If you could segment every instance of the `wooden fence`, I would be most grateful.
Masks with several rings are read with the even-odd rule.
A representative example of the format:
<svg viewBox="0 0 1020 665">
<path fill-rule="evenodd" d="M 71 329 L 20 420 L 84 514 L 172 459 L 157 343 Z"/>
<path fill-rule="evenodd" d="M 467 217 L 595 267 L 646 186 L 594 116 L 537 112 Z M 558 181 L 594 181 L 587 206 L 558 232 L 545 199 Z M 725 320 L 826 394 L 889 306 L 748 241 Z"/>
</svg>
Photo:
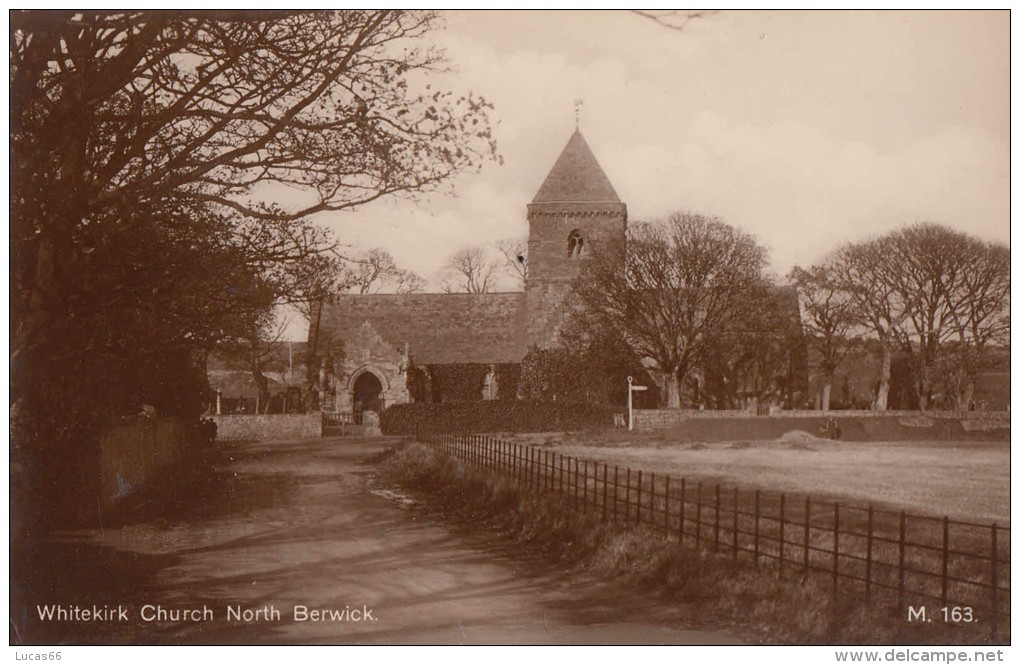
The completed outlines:
<svg viewBox="0 0 1020 665">
<path fill-rule="evenodd" d="M 619 467 L 479 435 L 421 435 L 419 441 L 476 467 L 499 473 L 526 490 L 557 493 L 566 507 L 610 521 L 657 530 L 670 539 L 759 566 L 771 564 L 778 572 L 828 576 L 833 593 L 860 592 L 870 599 L 880 595 L 897 603 L 905 613 L 908 603 L 934 601 L 937 605 L 927 607 L 928 617 L 940 622 L 942 613 L 959 606 L 961 620 L 966 620 L 969 606 L 973 620 L 992 623 L 993 633 L 1001 620 L 1009 626 L 1010 527 L 978 523 L 858 506 L 806 496 L 745 489 Z"/>
</svg>

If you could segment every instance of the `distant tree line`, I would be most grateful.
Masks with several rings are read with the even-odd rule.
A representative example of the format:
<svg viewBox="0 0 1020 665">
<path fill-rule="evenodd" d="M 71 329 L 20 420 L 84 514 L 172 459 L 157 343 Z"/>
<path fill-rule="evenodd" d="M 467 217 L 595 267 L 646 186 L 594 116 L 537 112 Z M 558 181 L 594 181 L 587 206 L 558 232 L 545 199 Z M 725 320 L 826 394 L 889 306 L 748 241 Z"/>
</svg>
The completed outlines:
<svg viewBox="0 0 1020 665">
<path fill-rule="evenodd" d="M 936 224 L 918 223 L 867 241 L 848 243 L 814 266 L 793 268 L 784 287 L 765 271 L 767 252 L 754 238 L 716 218 L 679 211 L 662 220 L 631 224 L 625 243 L 596 246 L 573 287 L 570 312 L 556 350 L 530 354 L 524 376 L 529 395 L 578 394 L 578 386 L 586 395 L 608 400 L 612 392 L 599 386 L 622 386 L 627 376 L 644 372 L 661 388 L 660 403 L 667 408 L 741 408 L 753 399 L 792 408 L 806 404 L 809 368 L 822 378 L 821 409 L 829 409 L 835 373 L 853 352 L 877 348 L 880 362 L 869 407 L 876 410 L 888 409 L 892 369 L 904 365 L 912 396 L 905 408 L 928 409 L 933 403 L 963 410 L 972 405 L 977 377 L 995 366 L 1009 344 L 1009 249 Z"/>
<path fill-rule="evenodd" d="M 822 408 L 827 410 L 835 371 L 847 354 L 867 340 L 877 341 L 881 361 L 872 399 L 872 409 L 885 410 L 888 406 L 894 354 L 905 358 L 910 377 L 913 408 L 924 410 L 935 403 L 957 409 L 967 409 L 972 404 L 977 377 L 992 367 L 998 350 L 1009 347 L 1010 334 L 1009 249 L 936 224 L 918 223 L 867 241 L 846 244 L 817 265 L 794 269 L 789 276 L 800 292 L 806 337 L 817 353 L 817 367 L 823 378 Z"/>
</svg>

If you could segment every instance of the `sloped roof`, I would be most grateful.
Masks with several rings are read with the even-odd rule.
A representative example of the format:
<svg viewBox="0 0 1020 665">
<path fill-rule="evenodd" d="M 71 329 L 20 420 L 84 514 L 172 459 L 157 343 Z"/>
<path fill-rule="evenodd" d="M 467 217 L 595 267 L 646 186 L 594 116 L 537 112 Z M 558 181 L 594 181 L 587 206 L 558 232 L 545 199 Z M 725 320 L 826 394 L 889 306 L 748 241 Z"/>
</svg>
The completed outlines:
<svg viewBox="0 0 1020 665">
<path fill-rule="evenodd" d="M 244 397 L 255 398 L 259 393 L 250 370 L 208 370 L 208 377 L 210 388 L 214 391 L 218 391 L 225 397 L 231 398 Z M 270 393 L 283 389 L 285 385 L 266 373 Z"/>
<path fill-rule="evenodd" d="M 365 322 L 370 323 L 376 332 L 394 349 L 401 349 L 408 342 L 416 364 L 475 363 L 519 363 L 526 351 L 523 330 L 524 292 L 476 294 L 384 294 L 339 296 L 335 302 L 325 304 L 322 311 L 320 344 L 327 339 L 350 340 L 357 339 Z M 309 333 L 309 341 L 315 339 L 315 327 Z"/>
<path fill-rule="evenodd" d="M 620 202 L 618 195 L 579 130 L 575 130 L 531 203 L 570 202 Z"/>
</svg>

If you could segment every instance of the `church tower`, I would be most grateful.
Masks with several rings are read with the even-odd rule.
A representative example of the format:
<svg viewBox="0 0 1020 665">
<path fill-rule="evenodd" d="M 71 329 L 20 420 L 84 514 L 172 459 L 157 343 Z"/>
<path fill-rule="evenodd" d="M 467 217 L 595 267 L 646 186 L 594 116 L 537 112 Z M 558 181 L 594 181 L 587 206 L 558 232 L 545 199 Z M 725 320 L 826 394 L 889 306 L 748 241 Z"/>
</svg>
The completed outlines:
<svg viewBox="0 0 1020 665">
<path fill-rule="evenodd" d="M 528 244 L 527 317 L 527 346 L 549 347 L 555 345 L 559 330 L 565 317 L 565 300 L 574 278 L 579 274 L 584 262 L 591 259 L 592 249 L 603 243 L 626 238 L 627 206 L 621 201 L 579 130 L 576 129 L 532 201 L 528 206 L 529 236 Z"/>
</svg>

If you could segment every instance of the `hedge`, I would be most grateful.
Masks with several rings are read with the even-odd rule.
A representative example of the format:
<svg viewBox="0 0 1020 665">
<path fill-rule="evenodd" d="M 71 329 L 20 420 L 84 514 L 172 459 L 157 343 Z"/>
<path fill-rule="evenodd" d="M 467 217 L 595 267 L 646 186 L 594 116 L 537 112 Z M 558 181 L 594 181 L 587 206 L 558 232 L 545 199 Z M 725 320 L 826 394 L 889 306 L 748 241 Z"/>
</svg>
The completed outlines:
<svg viewBox="0 0 1020 665">
<path fill-rule="evenodd" d="M 557 431 L 609 427 L 613 425 L 613 414 L 623 412 L 620 408 L 602 404 L 588 403 L 493 400 L 489 401 L 401 404 L 389 406 L 381 415 L 381 429 L 384 434 L 413 434 L 417 431 L 437 433 L 526 432 Z"/>
</svg>

